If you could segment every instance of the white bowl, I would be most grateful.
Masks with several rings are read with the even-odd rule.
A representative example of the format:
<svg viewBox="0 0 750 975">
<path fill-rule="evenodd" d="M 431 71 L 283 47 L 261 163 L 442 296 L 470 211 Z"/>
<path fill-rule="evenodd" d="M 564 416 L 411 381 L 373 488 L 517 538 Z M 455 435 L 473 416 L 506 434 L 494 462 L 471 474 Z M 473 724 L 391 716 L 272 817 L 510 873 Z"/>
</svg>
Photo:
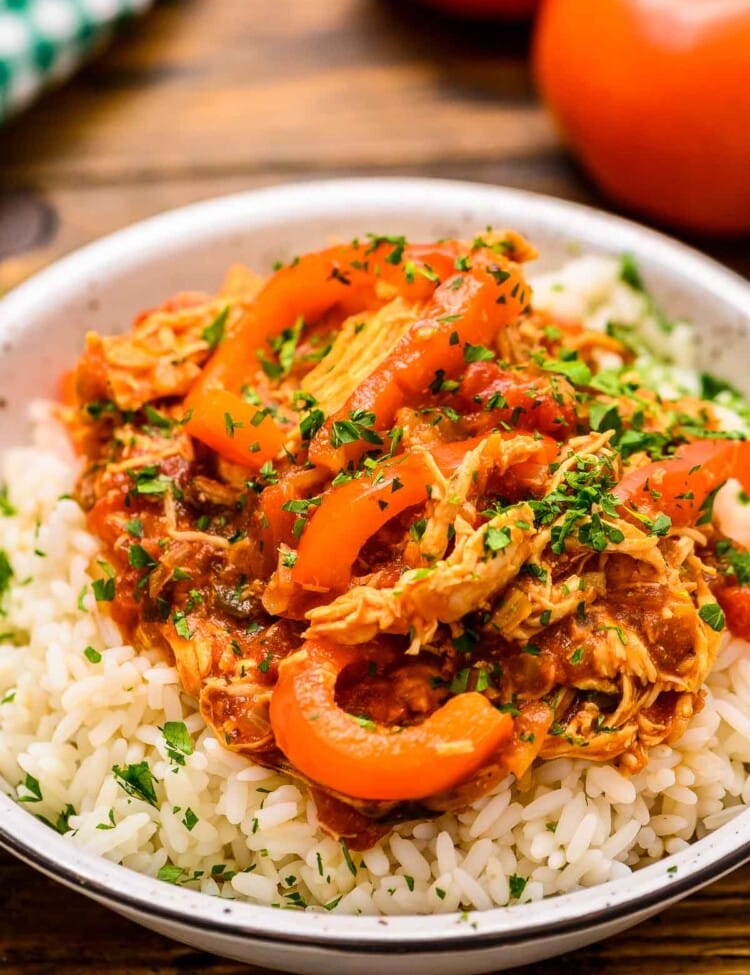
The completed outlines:
<svg viewBox="0 0 750 975">
<path fill-rule="evenodd" d="M 23 442 L 29 434 L 27 409 L 30 398 L 54 394 L 60 373 L 75 361 L 86 329 L 125 330 L 134 314 L 180 289 L 215 288 L 228 264 L 240 259 L 263 272 L 272 262 L 321 245 L 331 237 L 348 238 L 370 231 L 407 234 L 416 238 L 469 235 L 488 224 L 515 227 L 540 248 L 543 268 L 561 264 L 574 248 L 610 254 L 634 252 L 647 282 L 668 312 L 695 320 L 707 369 L 750 391 L 750 284 L 689 248 L 639 226 L 580 206 L 514 190 L 433 180 L 351 180 L 297 185 L 247 193 L 191 206 L 144 222 L 92 244 L 33 277 L 0 302 L 0 447 Z M 154 880 L 83 852 L 0 793 L 0 843 L 35 868 L 139 923 L 192 945 L 242 961 L 302 973 L 393 975 L 468 975 L 528 963 L 585 945 L 633 925 L 750 859 L 750 812 L 744 813 L 683 852 L 624 879 L 532 904 L 472 913 L 470 924 L 456 915 L 380 918 L 285 911 L 213 898 Z"/>
</svg>

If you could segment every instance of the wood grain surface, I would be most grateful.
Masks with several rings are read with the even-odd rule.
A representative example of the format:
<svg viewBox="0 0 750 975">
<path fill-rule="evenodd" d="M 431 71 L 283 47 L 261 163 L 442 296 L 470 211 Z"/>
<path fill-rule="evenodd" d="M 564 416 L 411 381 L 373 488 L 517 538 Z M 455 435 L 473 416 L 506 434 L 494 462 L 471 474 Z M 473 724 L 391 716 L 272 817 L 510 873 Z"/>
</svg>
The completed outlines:
<svg viewBox="0 0 750 975">
<path fill-rule="evenodd" d="M 72 81 L 0 131 L 0 292 L 67 251 L 126 224 L 171 207 L 225 193 L 295 179 L 357 174 L 430 175 L 518 186 L 608 208 L 561 147 L 547 115 L 535 99 L 527 62 L 529 35 L 524 26 L 461 27 L 406 0 L 162 0 L 153 13 L 123 33 L 111 48 Z M 0 972 L 10 975 L 142 975 L 263 973 L 171 943 L 123 920 L 0 854 Z M 750 883 L 750 866 L 626 934 L 564 958 L 517 970 L 517 975 L 548 975 L 568 970 L 583 975 L 743 975 L 750 972 L 750 923 L 746 906 Z M 750 241 L 690 241 L 746 275 L 750 275 Z"/>
</svg>

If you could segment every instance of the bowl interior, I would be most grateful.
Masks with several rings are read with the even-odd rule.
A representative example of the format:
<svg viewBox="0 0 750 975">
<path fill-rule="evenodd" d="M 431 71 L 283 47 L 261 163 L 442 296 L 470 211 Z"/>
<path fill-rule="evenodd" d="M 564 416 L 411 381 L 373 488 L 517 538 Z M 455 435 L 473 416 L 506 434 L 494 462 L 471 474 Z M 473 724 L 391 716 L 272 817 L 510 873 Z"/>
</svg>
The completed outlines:
<svg viewBox="0 0 750 975">
<path fill-rule="evenodd" d="M 520 229 L 543 255 L 534 269 L 554 268 L 580 250 L 612 254 L 635 253 L 646 282 L 668 314 L 687 317 L 697 325 L 705 368 L 750 391 L 746 365 L 750 351 L 750 287 L 742 279 L 689 249 L 634 224 L 567 203 L 520 192 L 466 184 L 413 180 L 364 180 L 312 184 L 251 193 L 201 204 L 147 221 L 86 248 L 34 277 L 0 302 L 0 448 L 25 442 L 29 433 L 27 411 L 31 398 L 56 395 L 61 373 L 75 362 L 86 330 L 113 332 L 127 329 L 134 314 L 181 289 L 215 289 L 229 264 L 239 261 L 265 273 L 276 259 L 288 260 L 300 252 L 369 232 L 405 234 L 415 239 L 473 235 L 488 225 Z M 750 814 L 745 814 L 670 861 L 679 863 L 679 881 L 660 863 L 628 879 L 516 910 L 500 908 L 477 918 L 478 931 L 437 918 L 395 918 L 379 925 L 376 918 L 351 918 L 282 912 L 240 904 L 231 907 L 187 890 L 168 887 L 81 852 L 0 794 L 0 840 L 60 879 L 87 886 L 94 895 L 145 909 L 170 911 L 179 918 L 284 938 L 359 939 L 373 943 L 402 938 L 433 943 L 486 935 L 505 938 L 523 931 L 541 930 L 615 908 L 623 911 L 643 897 L 673 898 L 681 888 L 706 882 L 750 853 Z"/>
</svg>

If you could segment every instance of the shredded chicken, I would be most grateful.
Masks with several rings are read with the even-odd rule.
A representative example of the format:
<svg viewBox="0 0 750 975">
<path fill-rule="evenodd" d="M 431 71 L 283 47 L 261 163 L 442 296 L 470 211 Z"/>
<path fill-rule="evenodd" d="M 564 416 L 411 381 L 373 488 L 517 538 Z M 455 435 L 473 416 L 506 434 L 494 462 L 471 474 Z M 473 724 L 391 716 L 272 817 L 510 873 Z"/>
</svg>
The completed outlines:
<svg viewBox="0 0 750 975">
<path fill-rule="evenodd" d="M 219 335 L 211 336 L 209 330 L 219 322 L 222 331 L 231 329 L 262 285 L 262 279 L 238 264 L 228 272 L 224 285 L 215 297 L 196 292 L 182 293 L 159 308 L 141 316 L 130 333 L 106 337 L 90 331 L 86 337 L 86 350 L 78 365 L 76 379 L 79 396 L 84 401 L 111 401 L 119 410 L 136 410 L 146 403 L 168 397 L 185 395 L 197 377 Z"/>
<path fill-rule="evenodd" d="M 518 573 L 530 551 L 532 512 L 527 505 L 521 504 L 495 517 L 474 531 L 462 526 L 457 527 L 455 549 L 449 557 L 424 569 L 407 570 L 394 588 L 378 589 L 367 586 L 355 587 L 325 606 L 312 610 L 307 614 L 310 621 L 309 635 L 329 637 L 346 644 L 367 642 L 379 633 L 410 634 L 411 640 L 408 652 L 415 653 L 435 635 L 439 624 L 455 622 L 471 611 L 485 607 L 493 593 L 503 589 Z"/>
<path fill-rule="evenodd" d="M 342 406 L 357 387 L 387 355 L 405 333 L 418 315 L 419 307 L 400 298 L 395 298 L 373 313 L 354 315 L 344 322 L 331 347 L 330 351 L 305 377 L 304 389 L 316 398 L 320 406 L 326 414 L 334 412 Z"/>
<path fill-rule="evenodd" d="M 406 556 L 408 563 L 413 566 L 431 566 L 444 557 L 452 537 L 456 532 L 456 524 L 471 525 L 477 520 L 475 501 L 482 496 L 490 473 L 503 474 L 511 465 L 525 462 L 537 452 L 539 446 L 532 437 L 517 436 L 510 440 L 500 434 L 491 434 L 468 452 L 451 478 L 443 483 L 438 473 L 426 511 L 426 527 L 421 539 L 408 545 Z"/>
</svg>

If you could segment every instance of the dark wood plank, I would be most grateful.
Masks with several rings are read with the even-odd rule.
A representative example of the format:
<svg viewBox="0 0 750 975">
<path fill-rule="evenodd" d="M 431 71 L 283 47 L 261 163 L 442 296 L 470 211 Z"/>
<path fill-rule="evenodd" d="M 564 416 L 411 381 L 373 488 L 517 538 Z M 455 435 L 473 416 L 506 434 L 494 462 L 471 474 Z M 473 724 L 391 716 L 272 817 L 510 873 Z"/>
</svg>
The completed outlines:
<svg viewBox="0 0 750 975">
<path fill-rule="evenodd" d="M 271 6 L 264 0 L 193 1 L 161 5 L 106 56 L 7 128 L 0 173 L 5 184 L 42 179 L 56 182 L 127 181 L 221 172 L 245 173 L 338 167 L 363 168 L 379 165 L 495 160 L 555 151 L 554 129 L 533 96 L 525 59 L 528 37 L 521 29 L 461 30 L 420 10 L 382 0 L 296 0 Z"/>
<path fill-rule="evenodd" d="M 3 131 L 0 155 L 0 288 L 10 287 L 39 266 L 100 234 L 172 206 L 279 180 L 358 173 L 436 175 L 524 187 L 598 205 L 603 202 L 559 146 L 545 112 L 535 100 L 528 64 L 529 30 L 521 26 L 461 27 L 407 0 L 290 0 L 273 8 L 264 0 L 174 0 L 161 4 L 67 86 L 51 94 Z M 750 273 L 750 243 L 718 244 L 697 242 L 745 273 Z"/>
<path fill-rule="evenodd" d="M 216 975 L 265 975 L 265 969 L 244 966 L 177 944 L 142 929 L 99 906 L 56 885 L 0 853 L 0 971 L 7 975 L 79 975 L 106 971 L 111 975 L 132 975 L 139 972 L 170 975 L 192 971 Z M 590 948 L 560 958 L 516 969 L 516 975 L 555 975 L 571 967 L 579 975 L 628 975 L 688 973 L 692 975 L 745 975 L 750 969 L 750 924 L 744 903 L 750 882 L 749 866 L 631 931 Z"/>
<path fill-rule="evenodd" d="M 43 265 L 97 237 L 164 210 L 221 195 L 295 179 L 324 178 L 347 175 L 347 171 L 325 170 L 314 173 L 298 169 L 282 175 L 269 172 L 253 175 L 220 175 L 159 181 L 147 181 L 115 185 L 53 185 L 41 190 L 0 190 L 0 290 L 6 290 Z M 530 160 L 523 164 L 508 163 L 484 167 L 435 166 L 431 167 L 403 166 L 397 171 L 402 175 L 434 175 L 452 178 L 474 178 L 555 193 L 565 188 L 569 197 L 585 198 L 585 188 L 578 185 L 564 157 L 557 159 Z M 372 166 L 368 175 L 390 174 L 390 169 Z"/>
<path fill-rule="evenodd" d="M 222 175 L 116 184 L 52 185 L 35 190 L 0 189 L 0 293 L 12 287 L 30 274 L 66 253 L 96 238 L 164 210 L 217 196 L 296 179 L 324 178 L 351 175 L 349 170 L 326 169 L 314 172 L 300 169 L 285 173 L 265 172 L 252 175 Z M 610 209 L 611 205 L 598 194 L 563 152 L 553 156 L 484 164 L 435 164 L 428 166 L 370 167 L 368 175 L 434 176 L 443 178 L 462 179 L 523 188 Z M 742 241 L 724 241 L 690 239 L 687 241 L 750 278 L 750 245 Z"/>
</svg>

